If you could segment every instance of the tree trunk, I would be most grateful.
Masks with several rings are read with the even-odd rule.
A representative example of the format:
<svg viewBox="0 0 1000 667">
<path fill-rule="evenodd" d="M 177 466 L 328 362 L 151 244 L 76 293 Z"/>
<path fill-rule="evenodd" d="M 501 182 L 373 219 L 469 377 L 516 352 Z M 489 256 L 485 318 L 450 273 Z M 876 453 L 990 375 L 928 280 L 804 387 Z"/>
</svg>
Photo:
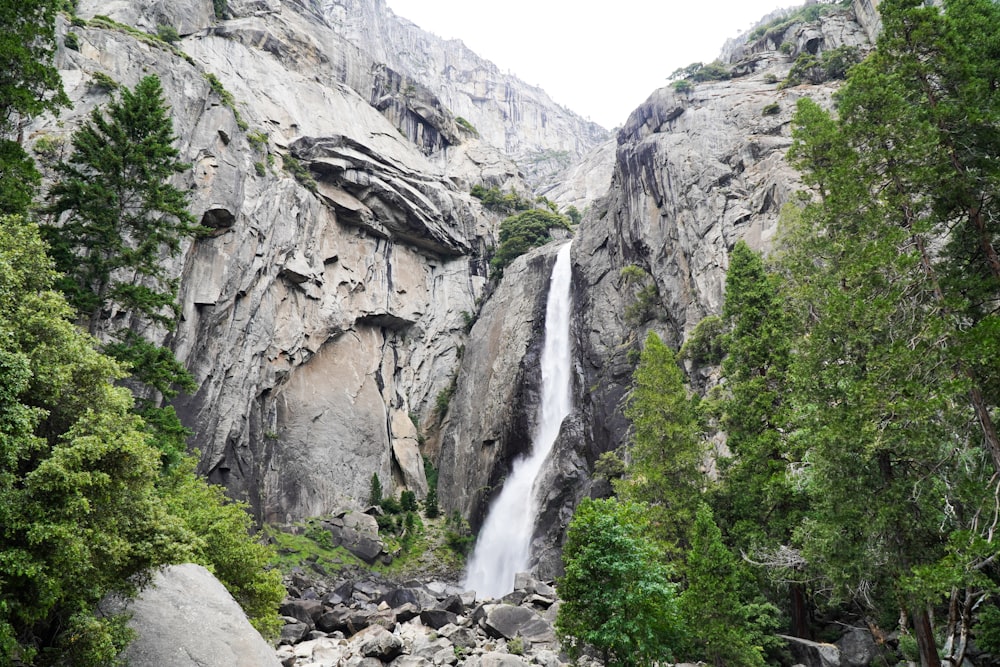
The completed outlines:
<svg viewBox="0 0 1000 667">
<path fill-rule="evenodd" d="M 920 656 L 921 667 L 941 667 L 941 663 L 934 637 L 931 621 L 926 609 L 918 609 L 913 611 L 911 616 Z"/>
<path fill-rule="evenodd" d="M 805 599 L 804 588 L 802 584 L 794 583 L 790 585 L 789 595 L 790 597 L 791 619 L 791 632 L 792 636 L 812 640 L 812 635 L 808 617 L 808 610 Z"/>
</svg>

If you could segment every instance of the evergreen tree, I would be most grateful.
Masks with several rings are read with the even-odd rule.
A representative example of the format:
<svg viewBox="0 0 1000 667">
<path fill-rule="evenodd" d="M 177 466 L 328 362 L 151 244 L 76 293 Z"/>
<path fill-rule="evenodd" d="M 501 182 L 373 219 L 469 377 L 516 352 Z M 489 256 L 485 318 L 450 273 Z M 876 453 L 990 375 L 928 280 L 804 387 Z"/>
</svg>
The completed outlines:
<svg viewBox="0 0 1000 667">
<path fill-rule="evenodd" d="M 170 184 L 168 179 L 190 167 L 181 162 L 159 78 L 147 75 L 133 90 L 121 89 L 120 98 L 110 102 L 106 113 L 96 108 L 88 121 L 73 134 L 70 160 L 57 164 L 60 180 L 52 187 L 49 211 L 60 218 L 59 223 L 43 227 L 59 269 L 66 277 L 60 286 L 85 319 L 92 334 L 115 307 L 143 319 L 170 326 L 179 312 L 175 299 L 176 283 L 167 274 L 163 263 L 164 257 L 178 254 L 182 238 L 193 236 L 202 231 L 187 208 L 186 192 Z"/>
<path fill-rule="evenodd" d="M 277 573 L 263 569 L 272 554 L 249 533 L 250 519 L 242 507 L 225 501 L 220 490 L 193 476 L 191 460 L 164 475 L 144 422 L 132 412 L 132 396 L 112 382 L 125 374 L 118 362 L 94 350 L 94 341 L 70 322 L 73 312 L 61 294 L 51 290 L 55 276 L 36 227 L 15 216 L 0 218 L 0 654 L 13 665 L 111 665 L 129 637 L 121 618 L 93 615 L 99 601 L 110 593 L 132 594 L 161 565 L 195 560 L 214 570 L 263 631 L 274 631 L 281 624 L 274 611 L 284 594 Z"/>
<path fill-rule="evenodd" d="M 704 503 L 699 506 L 691 532 L 689 549 L 686 555 L 685 573 L 687 585 L 679 600 L 680 612 L 692 638 L 695 656 L 717 667 L 732 665 L 751 667 L 764 665 L 763 647 L 759 644 L 763 634 L 753 624 L 747 612 L 751 609 L 740 600 L 739 594 L 743 587 L 737 560 L 723 543 L 721 533 L 708 506 Z"/>
<path fill-rule="evenodd" d="M 672 350 L 663 343 L 655 333 L 649 332 L 633 377 L 634 385 L 623 414 L 631 421 L 628 471 L 625 478 L 614 483 L 615 490 L 624 498 L 648 504 L 652 522 L 652 532 L 669 552 L 681 548 L 703 488 L 704 478 L 700 468 L 705 457 L 705 446 L 700 436 L 696 397 L 690 396 L 683 383 L 683 373 Z"/>
<path fill-rule="evenodd" d="M 855 67 L 837 99 L 839 121 L 806 100 L 799 103 L 792 155 L 820 191 L 821 199 L 806 208 L 787 260 L 802 309 L 810 314 L 795 365 L 798 430 L 810 444 L 808 479 L 815 507 L 802 532 L 807 556 L 841 595 L 859 600 L 888 617 L 900 606 L 912 624 L 923 665 L 940 665 L 928 605 L 950 591 L 969 585 L 989 540 L 976 519 L 990 504 L 989 479 L 1000 467 L 1000 448 L 992 413 L 996 405 L 998 276 L 995 258 L 996 185 L 1000 170 L 990 155 L 996 155 L 998 6 L 987 0 L 946 1 L 944 11 L 915 0 L 887 0 L 880 7 L 885 27 L 872 58 Z"/>
<path fill-rule="evenodd" d="M 57 164 L 60 180 L 52 187 L 50 211 L 58 222 L 42 227 L 58 268 L 63 274 L 59 285 L 94 334 L 118 311 L 130 316 L 132 326 L 153 323 L 172 328 L 180 309 L 176 301 L 176 282 L 167 275 L 163 259 L 179 253 L 181 240 L 202 231 L 187 208 L 187 195 L 168 180 L 189 167 L 179 161 L 171 121 L 158 78 L 148 75 L 133 90 L 121 89 L 120 98 L 110 104 L 106 113 L 96 108 L 86 123 L 73 134 L 73 151 L 68 161 Z M 161 407 L 160 401 L 197 388 L 193 378 L 168 349 L 152 344 L 127 326 L 108 332 L 114 339 L 105 346 L 105 352 L 128 365 L 139 390 L 138 411 L 160 447 L 165 466 L 175 465 L 185 452 L 187 432 L 171 407 Z"/>
<path fill-rule="evenodd" d="M 24 121 L 45 111 L 57 111 L 60 107 L 69 105 L 69 100 L 63 91 L 60 76 L 52 61 L 56 52 L 55 20 L 60 4 L 59 0 L 25 0 L 21 2 L 0 2 L 0 24 L 4 27 L 0 34 L 0 118 L 0 140 L 18 134 Z"/>
<path fill-rule="evenodd" d="M 63 90 L 58 71 L 52 63 L 56 49 L 55 38 L 55 18 L 59 4 L 56 0 L 27 0 L 23 2 L 0 2 L 0 25 L 4 26 L 0 34 L 0 215 L 26 214 L 40 184 L 40 176 L 31 158 L 22 147 L 22 129 L 28 119 L 45 111 L 58 112 L 59 107 L 68 106 L 69 101 Z"/>
<path fill-rule="evenodd" d="M 378 506 L 381 504 L 383 497 L 383 491 L 381 483 L 377 473 L 373 473 L 370 484 L 370 488 L 368 502 L 370 506 Z"/>
<path fill-rule="evenodd" d="M 569 526 L 563 553 L 565 573 L 557 583 L 562 602 L 555 622 L 564 649 L 575 659 L 589 646 L 596 650 L 607 667 L 643 667 L 671 657 L 682 638 L 673 584 L 668 583 L 668 572 L 662 561 L 663 555 L 645 536 L 645 507 L 636 503 L 585 498 L 579 505 Z"/>
</svg>

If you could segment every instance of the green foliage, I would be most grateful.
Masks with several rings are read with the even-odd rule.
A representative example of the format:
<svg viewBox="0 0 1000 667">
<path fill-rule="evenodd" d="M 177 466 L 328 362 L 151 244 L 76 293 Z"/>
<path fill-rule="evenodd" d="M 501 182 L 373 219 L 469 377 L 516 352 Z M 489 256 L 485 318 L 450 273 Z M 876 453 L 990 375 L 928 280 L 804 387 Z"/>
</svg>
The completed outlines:
<svg viewBox="0 0 1000 667">
<path fill-rule="evenodd" d="M 437 488 L 436 485 L 429 489 L 424 501 L 424 515 L 429 519 L 437 518 L 440 514 L 437 495 Z"/>
<path fill-rule="evenodd" d="M 831 5 L 823 4 L 813 4 L 804 6 L 785 17 L 779 17 L 763 25 L 759 26 L 749 33 L 747 41 L 752 42 L 763 37 L 771 41 L 775 41 L 783 35 L 792 26 L 798 23 L 810 23 L 818 20 L 822 16 L 835 11 Z"/>
<path fill-rule="evenodd" d="M 247 139 L 253 148 L 257 150 L 261 150 L 267 146 L 268 139 L 268 135 L 265 131 L 255 130 L 247 133 Z"/>
<path fill-rule="evenodd" d="M 116 90 L 120 87 L 117 81 L 108 75 L 99 71 L 95 71 L 91 76 L 89 85 L 91 89 L 100 92 L 110 93 Z"/>
<path fill-rule="evenodd" d="M 682 79 L 680 80 L 674 81 L 671 85 L 676 92 L 680 94 L 685 94 L 689 93 L 693 91 L 694 87 L 692 83 L 686 79 Z"/>
<path fill-rule="evenodd" d="M 4 73 L 0 81 L 0 139 L 8 139 L 25 120 L 47 111 L 56 112 L 70 103 L 62 88 L 60 76 L 52 61 L 56 52 L 55 19 L 59 3 L 55 0 L 27 0 L 23 2 L 7 2 L 0 4 L 0 24 L 4 27 L 0 34 L 0 72 Z"/>
<path fill-rule="evenodd" d="M 764 666 L 763 648 L 759 643 L 764 634 L 773 631 L 774 627 L 754 628 L 748 615 L 749 608 L 738 596 L 743 587 L 737 559 L 723 544 L 721 533 L 707 505 L 702 504 L 697 511 L 690 538 L 690 547 L 686 555 L 685 573 L 687 585 L 679 600 L 680 613 L 689 632 L 694 655 L 710 664 L 723 665 Z"/>
<path fill-rule="evenodd" d="M 79 51 L 79 37 L 77 33 L 70 31 L 68 31 L 65 36 L 63 42 L 65 47 L 70 50 Z"/>
<path fill-rule="evenodd" d="M 790 55 L 794 49 L 794 44 L 786 41 L 781 43 L 778 50 L 784 55 Z"/>
<path fill-rule="evenodd" d="M 974 627 L 975 640 L 977 645 L 983 650 L 992 654 L 1000 653 L 1000 608 L 993 602 L 985 604 L 979 611 L 977 621 Z"/>
<path fill-rule="evenodd" d="M 791 434 L 808 464 L 798 482 L 811 494 L 810 512 L 793 534 L 811 571 L 838 600 L 851 600 L 884 617 L 905 609 L 922 664 L 939 664 L 928 606 L 937 604 L 955 588 L 980 590 L 988 584 L 974 576 L 991 536 L 974 517 L 993 510 L 994 476 L 1000 467 L 1000 443 L 993 420 L 997 406 L 999 329 L 995 306 L 1000 292 L 996 187 L 1000 171 L 995 161 L 1000 103 L 996 72 L 1000 70 L 1000 6 L 988 0 L 946 2 L 945 10 L 913 0 L 885 0 L 880 6 L 884 26 L 874 54 L 852 68 L 837 98 L 837 119 L 810 101 L 798 101 L 791 155 L 819 195 L 787 230 L 781 266 L 789 281 L 789 311 L 805 313 L 790 370 L 795 411 Z"/>
<path fill-rule="evenodd" d="M 725 354 L 725 326 L 721 316 L 711 315 L 702 319 L 696 326 L 680 350 L 679 357 L 683 359 L 689 359 L 698 366 L 716 365 L 721 362 Z"/>
<path fill-rule="evenodd" d="M 256 161 L 254 164 L 254 169 L 257 176 L 262 177 L 266 176 L 267 170 L 265 164 L 261 161 Z"/>
<path fill-rule="evenodd" d="M 0 139 L 0 215 L 14 215 L 28 212 L 41 181 L 41 177 L 32 160 L 19 143 L 5 139 Z"/>
<path fill-rule="evenodd" d="M 401 492 L 400 503 L 402 511 L 409 512 L 415 512 L 419 510 L 418 506 L 415 491 L 405 490 Z"/>
<path fill-rule="evenodd" d="M 571 224 L 575 226 L 580 224 L 582 219 L 582 215 L 578 209 L 572 205 L 567 208 L 565 212 L 565 216 L 569 219 Z"/>
<path fill-rule="evenodd" d="M 620 274 L 624 285 L 632 287 L 633 294 L 631 303 L 626 306 L 624 314 L 626 323 L 632 326 L 638 326 L 655 317 L 660 309 L 660 298 L 657 284 L 651 275 L 647 271 L 635 264 L 630 264 L 622 268 Z"/>
<path fill-rule="evenodd" d="M 227 0 L 213 0 L 213 6 L 214 14 L 217 19 L 227 19 L 229 14 Z"/>
<path fill-rule="evenodd" d="M 774 102 L 764 106 L 761 111 L 762 115 L 766 116 L 779 114 L 781 109 L 780 104 Z"/>
<path fill-rule="evenodd" d="M 453 375 L 450 380 L 448 385 L 440 391 L 435 398 L 435 411 L 437 418 L 438 424 L 441 424 L 447 414 L 451 399 L 457 389 L 457 376 Z"/>
<path fill-rule="evenodd" d="M 647 513 L 650 519 L 652 533 L 669 552 L 681 548 L 702 491 L 704 477 L 700 469 L 706 450 L 700 435 L 696 397 L 689 395 L 674 354 L 654 333 L 650 331 L 633 375 L 633 388 L 623 413 L 631 423 L 628 454 L 630 459 L 627 477 L 615 484 L 616 491 L 625 499 L 648 504 Z"/>
<path fill-rule="evenodd" d="M 242 130 L 247 130 L 249 126 L 247 122 L 243 119 L 239 111 L 236 107 L 236 102 L 234 96 L 224 86 L 215 74 L 210 72 L 206 72 L 202 74 L 208 82 L 211 90 L 217 95 L 224 106 L 230 109 L 233 113 L 238 127 Z"/>
<path fill-rule="evenodd" d="M 467 521 L 455 510 L 446 520 L 446 543 L 449 549 L 461 557 L 466 557 L 471 551 L 475 544 L 475 538 Z"/>
<path fill-rule="evenodd" d="M 481 200 L 486 209 L 500 213 L 512 213 L 532 209 L 532 203 L 530 199 L 523 197 L 516 192 L 504 192 L 495 186 L 488 189 L 478 184 L 471 187 L 470 194 L 474 197 Z"/>
<path fill-rule="evenodd" d="M 368 499 L 368 504 L 371 506 L 379 506 L 383 499 L 383 488 L 377 473 L 373 473 L 370 484 L 370 487 Z"/>
<path fill-rule="evenodd" d="M 544 245 L 552 240 L 550 230 L 556 228 L 570 230 L 569 221 L 563 216 L 548 210 L 533 209 L 508 217 L 500 225 L 500 244 L 490 264 L 495 276 L 499 279 L 505 267 L 516 258 L 534 248 Z"/>
<path fill-rule="evenodd" d="M 478 131 L 473 124 L 463 117 L 460 116 L 455 118 L 456 124 L 462 129 L 466 132 L 476 137 L 480 136 Z"/>
<path fill-rule="evenodd" d="M 187 530 L 195 537 L 192 541 L 193 560 L 209 569 L 226 587 L 247 614 L 252 624 L 267 638 L 275 639 L 283 624 L 277 613 L 278 606 L 286 594 L 279 571 L 270 568 L 275 556 L 273 550 L 262 542 L 254 527 L 247 504 L 231 502 L 226 496 L 222 487 L 210 484 L 194 474 L 195 459 L 189 456 L 179 465 L 174 467 L 161 483 L 161 496 L 170 513 L 180 519 Z"/>
<path fill-rule="evenodd" d="M 169 184 L 170 177 L 190 167 L 178 160 L 178 151 L 172 145 L 175 139 L 159 80 L 151 75 L 139 82 L 134 91 L 123 89 L 119 98 L 109 104 L 106 114 L 97 108 L 72 137 L 73 152 L 68 161 L 57 164 L 60 180 L 51 188 L 49 211 L 59 217 L 61 222 L 43 227 L 59 269 L 66 275 L 60 286 L 94 331 L 112 304 L 164 325 L 171 323 L 179 307 L 174 300 L 176 287 L 162 265 L 163 254 L 174 256 L 180 252 L 181 240 L 202 232 L 187 208 L 187 193 Z"/>
<path fill-rule="evenodd" d="M 133 413 L 129 391 L 111 384 L 126 374 L 115 361 L 94 351 L 93 341 L 69 321 L 72 311 L 60 295 L 50 290 L 55 276 L 36 227 L 10 216 L 0 223 L 0 525 L 0 649 L 27 664 L 109 664 L 128 638 L 120 618 L 92 616 L 97 602 L 112 591 L 129 595 L 148 580 L 154 567 L 194 559 L 211 567 L 263 629 L 276 629 L 275 606 L 284 593 L 276 576 L 263 570 L 271 554 L 249 536 L 250 519 L 242 507 L 227 503 L 219 490 L 194 477 L 192 460 L 163 472 L 160 454 L 149 434 L 151 426 Z"/>
<path fill-rule="evenodd" d="M 157 38 L 169 44 L 174 44 L 180 40 L 180 36 L 176 28 L 170 25 L 160 24 L 157 27 Z"/>
<path fill-rule="evenodd" d="M 860 61 L 860 54 L 857 48 L 852 46 L 843 45 L 834 49 L 821 53 L 818 58 L 810 53 L 804 52 L 799 54 L 786 78 L 782 83 L 782 87 L 794 86 L 804 83 L 818 84 L 829 80 L 844 79 L 850 67 Z"/>
<path fill-rule="evenodd" d="M 524 642 L 522 637 L 519 634 L 507 642 L 507 651 L 512 655 L 520 656 L 524 655 Z"/>
<path fill-rule="evenodd" d="M 302 185 L 314 193 L 318 186 L 312 174 L 308 168 L 302 165 L 300 161 L 291 155 L 283 156 L 283 167 L 288 172 Z"/>
<path fill-rule="evenodd" d="M 563 648 L 575 661 L 588 645 L 598 652 L 607 666 L 640 667 L 671 658 L 682 637 L 674 588 L 668 581 L 669 572 L 662 563 L 662 554 L 644 537 L 646 508 L 636 503 L 585 498 L 579 505 L 569 526 L 563 553 L 565 573 L 556 583 L 562 600 L 555 626 Z"/>
<path fill-rule="evenodd" d="M 6 655 L 17 655 L 30 663 L 42 648 L 62 646 L 72 633 L 88 627 L 86 641 L 97 653 L 114 641 L 114 625 L 84 624 L 78 615 L 90 613 L 100 599 L 113 589 L 128 594 L 146 579 L 150 567 L 189 558 L 188 538 L 179 523 L 164 510 L 156 489 L 160 456 L 148 444 L 142 421 L 131 412 L 131 395 L 110 383 L 124 374 L 112 360 L 97 353 L 89 340 L 67 319 L 71 312 L 59 294 L 49 291 L 54 276 L 35 227 L 13 217 L 0 223 L 0 338 L 0 453 L 0 591 L 0 637 Z"/>
</svg>

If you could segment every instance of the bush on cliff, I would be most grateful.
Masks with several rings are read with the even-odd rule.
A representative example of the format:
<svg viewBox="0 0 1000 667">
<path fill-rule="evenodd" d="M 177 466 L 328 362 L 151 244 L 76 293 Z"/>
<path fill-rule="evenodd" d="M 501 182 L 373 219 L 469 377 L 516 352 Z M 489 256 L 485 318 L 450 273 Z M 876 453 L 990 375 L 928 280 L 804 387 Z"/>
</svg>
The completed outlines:
<svg viewBox="0 0 1000 667">
<path fill-rule="evenodd" d="M 491 262 L 491 268 L 498 278 L 502 275 L 503 269 L 519 256 L 552 240 L 550 230 L 554 228 L 571 229 L 569 221 L 566 217 L 548 210 L 534 209 L 508 217 L 500 225 L 500 245 Z"/>
</svg>

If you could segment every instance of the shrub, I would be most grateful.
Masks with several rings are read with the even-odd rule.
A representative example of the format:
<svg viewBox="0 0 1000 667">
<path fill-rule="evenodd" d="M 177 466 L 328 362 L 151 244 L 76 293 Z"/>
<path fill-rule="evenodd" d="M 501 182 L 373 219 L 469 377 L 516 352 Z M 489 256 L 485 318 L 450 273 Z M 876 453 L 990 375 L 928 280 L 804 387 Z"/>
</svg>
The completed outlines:
<svg viewBox="0 0 1000 667">
<path fill-rule="evenodd" d="M 763 79 L 765 83 L 770 84 L 774 84 L 778 82 L 778 78 L 774 73 L 770 72 L 764 75 Z"/>
<path fill-rule="evenodd" d="M 79 39 L 77 33 L 73 32 L 67 32 L 64 38 L 64 46 L 68 49 L 76 51 L 79 51 Z"/>
<path fill-rule="evenodd" d="M 403 513 L 403 508 L 399 500 L 391 496 L 383 497 L 378 504 L 382 510 L 389 514 L 395 515 Z"/>
<path fill-rule="evenodd" d="M 496 187 L 492 187 L 488 189 L 478 184 L 472 187 L 470 191 L 471 195 L 482 201 L 484 207 L 492 211 L 502 213 L 511 213 L 531 209 L 532 205 L 531 200 L 524 197 L 513 191 L 505 192 Z"/>
<path fill-rule="evenodd" d="M 39 156 L 49 160 L 55 159 L 62 151 L 66 143 L 64 137 L 56 136 L 44 135 L 37 140 L 32 149 Z"/>
<path fill-rule="evenodd" d="M 161 40 L 169 44 L 174 44 L 180 40 L 180 36 L 176 28 L 170 25 L 161 24 L 157 26 L 157 37 Z"/>
<path fill-rule="evenodd" d="M 259 150 L 266 146 L 268 141 L 268 134 L 262 131 L 256 130 L 247 133 L 247 139 L 253 148 Z"/>
<path fill-rule="evenodd" d="M 694 86 L 688 79 L 684 79 L 673 82 L 672 86 L 676 92 L 683 94 L 689 93 L 693 90 Z"/>
<path fill-rule="evenodd" d="M 524 655 L 524 643 L 523 638 L 519 635 L 517 635 L 507 643 L 507 649 L 510 654 L 520 656 Z"/>
<path fill-rule="evenodd" d="M 767 116 L 772 115 L 776 115 L 780 113 L 780 105 L 776 102 L 764 106 L 761 111 L 762 115 Z"/>
<path fill-rule="evenodd" d="M 283 158 L 283 167 L 289 173 L 302 185 L 314 193 L 318 186 L 309 169 L 301 164 L 297 159 L 290 155 Z"/>
<path fill-rule="evenodd" d="M 111 92 L 119 88 L 119 84 L 110 76 L 102 72 L 97 71 L 92 74 L 90 80 L 89 85 L 90 89 L 99 92 Z"/>
<path fill-rule="evenodd" d="M 260 178 L 266 175 L 266 167 L 264 163 L 260 161 L 256 161 L 254 164 L 254 168 L 256 173 Z"/>
<path fill-rule="evenodd" d="M 214 14 L 217 19 L 227 19 L 229 13 L 227 0 L 213 0 L 213 6 Z"/>
<path fill-rule="evenodd" d="M 704 318 L 696 326 L 691 335 L 681 348 L 680 356 L 691 360 L 698 365 L 712 365 L 720 363 L 725 355 L 725 341 L 724 332 L 725 326 L 721 316 L 712 315 Z"/>
<path fill-rule="evenodd" d="M 452 551 L 461 556 L 467 556 L 472 549 L 475 543 L 475 538 L 467 521 L 462 518 L 457 510 L 446 520 L 446 531 L 445 536 L 447 545 Z"/>
<path fill-rule="evenodd" d="M 477 129 L 473 126 L 473 124 L 463 117 L 460 116 L 455 118 L 456 124 L 462 129 L 468 133 L 474 136 L 478 137 L 479 133 Z"/>
<path fill-rule="evenodd" d="M 500 225 L 500 245 L 490 264 L 497 278 L 501 277 L 504 268 L 521 255 L 552 240 L 550 230 L 554 228 L 571 229 L 567 218 L 547 210 L 530 210 L 506 218 Z"/>
<path fill-rule="evenodd" d="M 787 55 L 791 54 L 795 46 L 790 42 L 784 41 L 786 42 L 782 42 L 778 49 L 781 54 Z"/>
</svg>

